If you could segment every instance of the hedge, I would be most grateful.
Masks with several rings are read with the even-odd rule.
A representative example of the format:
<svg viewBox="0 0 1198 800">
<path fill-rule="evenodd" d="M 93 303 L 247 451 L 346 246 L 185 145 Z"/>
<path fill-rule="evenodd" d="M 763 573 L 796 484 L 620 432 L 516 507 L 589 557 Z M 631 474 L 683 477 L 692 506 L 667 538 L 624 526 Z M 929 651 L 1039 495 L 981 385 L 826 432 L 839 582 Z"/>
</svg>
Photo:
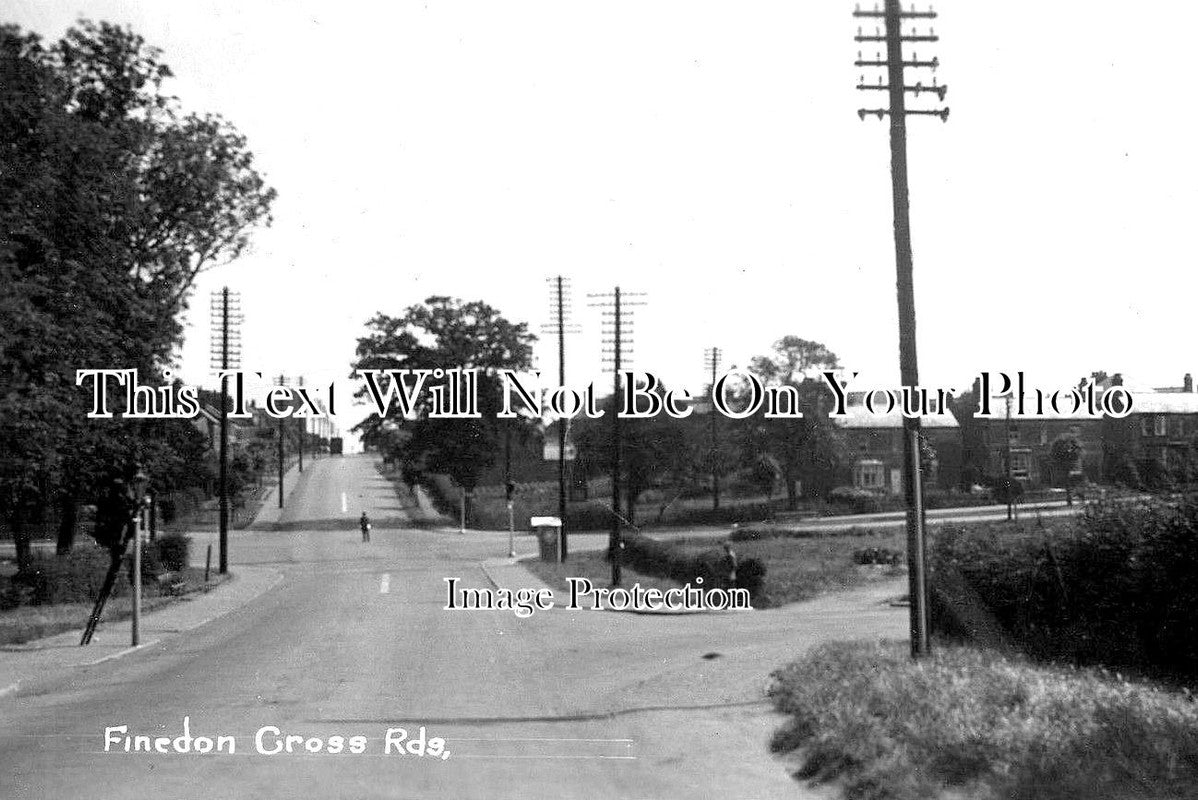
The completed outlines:
<svg viewBox="0 0 1198 800">
<path fill-rule="evenodd" d="M 735 585 L 731 580 L 731 565 L 725 551 L 714 547 L 698 551 L 658 540 L 639 534 L 625 533 L 622 538 L 624 544 L 623 561 L 629 568 L 646 575 L 667 578 L 682 583 L 697 584 L 699 578 L 703 579 L 702 586 L 709 588 L 743 588 L 748 590 L 752 600 L 756 600 L 763 586 L 766 570 L 764 563 L 754 558 L 745 559 L 737 564 Z"/>
<path fill-rule="evenodd" d="M 1154 499 L 1133 503 L 1095 503 L 1087 506 L 1081 518 L 1048 528 L 1026 523 L 1015 529 L 998 525 L 944 529 L 936 538 L 931 551 L 933 628 L 953 638 L 987 639 L 1016 646 L 1037 657 L 1172 674 L 1198 675 L 1198 501 Z"/>
</svg>

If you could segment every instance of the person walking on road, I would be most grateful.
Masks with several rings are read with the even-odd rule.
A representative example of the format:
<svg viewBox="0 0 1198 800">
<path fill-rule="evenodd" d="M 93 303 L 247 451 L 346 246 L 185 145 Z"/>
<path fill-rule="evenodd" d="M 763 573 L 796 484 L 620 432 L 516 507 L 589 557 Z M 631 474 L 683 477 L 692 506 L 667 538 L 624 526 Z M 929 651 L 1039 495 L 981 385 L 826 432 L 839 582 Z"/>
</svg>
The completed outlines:
<svg viewBox="0 0 1198 800">
<path fill-rule="evenodd" d="M 359 521 L 362 534 L 362 539 L 364 543 L 369 543 L 370 539 L 371 523 L 365 511 L 363 511 Z"/>
</svg>

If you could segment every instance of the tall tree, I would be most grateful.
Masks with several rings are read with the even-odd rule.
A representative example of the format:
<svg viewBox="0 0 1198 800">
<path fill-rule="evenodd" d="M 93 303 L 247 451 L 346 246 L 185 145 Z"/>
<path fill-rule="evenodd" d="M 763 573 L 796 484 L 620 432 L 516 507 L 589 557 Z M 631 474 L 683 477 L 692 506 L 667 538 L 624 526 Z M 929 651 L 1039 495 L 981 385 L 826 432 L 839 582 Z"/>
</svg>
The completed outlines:
<svg viewBox="0 0 1198 800">
<path fill-rule="evenodd" d="M 525 323 L 512 323 L 484 301 L 464 301 L 444 296 L 432 296 L 395 317 L 380 313 L 367 322 L 367 334 L 359 339 L 353 376 L 363 369 L 477 369 L 480 419 L 430 419 L 431 393 L 422 391 L 411 419 L 403 419 L 394 398 L 385 416 L 373 413 L 355 428 L 375 442 L 388 442 L 409 472 L 422 470 L 447 474 L 463 489 L 472 491 L 482 473 L 493 463 L 498 448 L 499 422 L 497 415 L 502 407 L 500 371 L 506 369 L 521 371 L 531 369 L 533 337 Z M 385 433 L 392 428 L 405 429 L 406 438 Z M 367 394 L 364 387 L 358 396 Z"/>
<path fill-rule="evenodd" d="M 797 408 L 804 416 L 767 419 L 762 412 L 747 420 L 748 424 L 742 435 L 748 455 L 767 453 L 775 457 L 781 468 L 789 508 L 796 508 L 800 482 L 806 494 L 822 494 L 832 488 L 841 460 L 840 438 L 827 416 L 833 399 L 831 391 L 819 376 L 824 370 L 836 370 L 840 365 L 836 354 L 823 344 L 791 335 L 775 341 L 772 353 L 753 358 L 749 370 L 767 385 L 792 388 L 798 397 Z"/>
<path fill-rule="evenodd" d="M 681 421 L 662 413 L 648 418 L 622 418 L 620 439 L 621 449 L 621 481 L 624 499 L 623 506 L 629 523 L 636 523 L 636 503 L 648 489 L 680 488 L 693 481 L 705 458 L 702 448 L 687 440 L 685 428 Z M 590 470 L 606 475 L 611 473 L 614 451 L 610 417 L 617 407 L 614 399 L 610 396 L 598 403 L 603 416 L 597 419 L 582 418 L 576 423 L 574 437 L 580 456 Z M 656 392 L 664 396 L 665 388 L 658 385 Z"/>
<path fill-rule="evenodd" d="M 239 255 L 253 226 L 267 223 L 274 194 L 252 168 L 252 157 L 239 134 L 217 118 L 183 115 L 162 86 L 171 73 L 158 52 L 128 28 L 82 20 L 54 44 L 10 25 L 0 26 L 0 204 L 0 280 L 5 286 L 6 329 L 0 335 L 0 364 L 6 413 L 0 418 L 0 446 L 8 466 L 0 472 L 4 516 L 14 531 L 23 530 L 30 505 L 40 507 L 56 496 L 61 507 L 60 551 L 71 547 L 75 503 L 103 496 L 115 460 L 139 457 L 150 475 L 170 470 L 162 450 L 147 446 L 144 429 L 122 420 L 86 420 L 87 396 L 75 386 L 74 370 L 88 366 L 138 368 L 144 381 L 160 378 L 183 334 L 179 316 L 198 271 Z"/>
<path fill-rule="evenodd" d="M 1050 449 L 1050 457 L 1059 480 L 1065 490 L 1067 505 L 1072 506 L 1073 502 L 1071 490 L 1073 472 L 1077 469 L 1081 459 L 1082 449 L 1080 442 L 1074 436 L 1064 435 L 1054 440 Z"/>
</svg>

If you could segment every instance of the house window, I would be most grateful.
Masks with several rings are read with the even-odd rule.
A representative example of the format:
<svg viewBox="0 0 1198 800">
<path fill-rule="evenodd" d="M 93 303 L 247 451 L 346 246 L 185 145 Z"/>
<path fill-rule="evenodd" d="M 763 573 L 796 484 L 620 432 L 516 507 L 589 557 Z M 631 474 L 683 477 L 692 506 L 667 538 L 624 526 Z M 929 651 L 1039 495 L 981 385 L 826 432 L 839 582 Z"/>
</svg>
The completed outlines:
<svg viewBox="0 0 1198 800">
<path fill-rule="evenodd" d="M 877 460 L 859 460 L 855 466 L 854 471 L 855 484 L 857 488 L 868 489 L 880 489 L 885 487 L 885 471 L 883 463 Z"/>
<path fill-rule="evenodd" d="M 1184 436 L 1184 417 L 1177 415 L 1171 419 L 1171 436 L 1175 438 L 1180 438 Z"/>
<path fill-rule="evenodd" d="M 1163 415 L 1157 415 L 1154 419 L 1154 432 L 1156 436 L 1167 436 L 1167 417 Z"/>
<path fill-rule="evenodd" d="M 1152 418 L 1149 416 L 1142 416 L 1140 419 L 1140 432 L 1142 438 L 1149 438 L 1152 434 Z"/>
<path fill-rule="evenodd" d="M 1011 452 L 1011 474 L 1013 478 L 1026 480 L 1030 478 L 1031 470 L 1031 462 L 1030 453 L 1026 452 Z"/>
<path fill-rule="evenodd" d="M 1076 424 L 1070 426 L 1070 435 L 1074 438 L 1080 441 L 1081 435 L 1081 426 Z"/>
<path fill-rule="evenodd" d="M 1010 428 L 1008 431 L 1008 439 L 1010 444 L 1015 445 L 1019 444 L 1020 440 L 1020 436 L 1018 428 Z"/>
<path fill-rule="evenodd" d="M 1048 431 L 1046 426 L 1040 426 L 1040 445 L 1048 445 Z"/>
</svg>

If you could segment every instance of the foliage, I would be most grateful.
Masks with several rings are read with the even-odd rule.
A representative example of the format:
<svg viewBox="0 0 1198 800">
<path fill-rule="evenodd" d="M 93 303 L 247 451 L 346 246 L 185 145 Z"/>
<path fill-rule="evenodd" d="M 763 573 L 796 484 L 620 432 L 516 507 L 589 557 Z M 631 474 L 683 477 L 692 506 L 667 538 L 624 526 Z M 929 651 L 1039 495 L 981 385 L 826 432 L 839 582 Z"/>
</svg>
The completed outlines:
<svg viewBox="0 0 1198 800">
<path fill-rule="evenodd" d="M 179 318 L 198 272 L 241 254 L 251 228 L 268 222 L 273 193 L 255 171 L 243 137 L 219 118 L 184 114 L 163 86 L 172 73 L 156 50 L 129 29 L 82 20 L 51 44 L 12 25 L 0 25 L 0 244 L 0 317 L 0 374 L 5 414 L 0 416 L 0 505 L 15 536 L 20 569 L 32 567 L 25 528 L 30 511 L 55 501 L 63 506 L 60 552 L 71 548 L 75 505 L 104 495 L 106 484 L 129 463 L 138 459 L 161 491 L 187 482 L 195 472 L 197 451 L 186 421 L 86 420 L 90 396 L 75 386 L 75 369 L 93 367 L 137 368 L 143 382 L 160 382 L 183 333 Z M 122 411 L 123 400 L 116 396 L 113 411 Z"/>
<path fill-rule="evenodd" d="M 856 550 L 853 554 L 853 561 L 860 565 L 899 565 L 905 562 L 905 554 L 897 550 L 883 547 L 870 547 Z"/>
<path fill-rule="evenodd" d="M 500 423 L 497 415 L 502 406 L 500 371 L 508 369 L 520 372 L 531 368 L 533 336 L 525 323 L 511 323 L 486 303 L 432 295 L 422 303 L 408 307 L 399 318 L 379 313 L 367 322 L 367 334 L 359 338 L 353 376 L 366 369 L 478 369 L 478 394 L 480 418 L 450 419 L 430 418 L 431 393 L 422 391 L 411 419 L 403 419 L 395 398 L 383 418 L 375 411 L 355 428 L 368 444 L 379 447 L 386 457 L 399 461 L 407 472 L 440 472 L 449 475 L 458 485 L 471 490 L 495 458 Z"/>
<path fill-rule="evenodd" d="M 760 593 L 765 579 L 766 566 L 756 559 L 747 559 L 736 565 L 736 583 L 731 580 L 732 562 L 721 549 L 714 547 L 697 550 L 635 534 L 624 534 L 623 563 L 643 574 L 662 577 L 706 588 L 743 588 L 749 591 L 752 600 Z"/>
<path fill-rule="evenodd" d="M 929 660 L 911 661 L 904 644 L 835 643 L 821 646 L 774 673 L 770 695 L 777 709 L 790 717 L 771 744 L 776 753 L 802 749 L 804 762 L 795 777 L 839 781 L 847 796 L 866 800 L 915 800 L 952 795 L 1039 800 L 1114 800 L 1128 797 L 1189 798 L 1198 779 L 1198 708 L 1188 695 L 1137 685 L 1103 673 L 1046 668 L 966 648 L 941 648 Z"/>
<path fill-rule="evenodd" d="M 696 471 L 703 468 L 703 457 L 688 439 L 682 422 L 663 413 L 649 418 L 620 418 L 620 452 L 621 482 L 623 490 L 622 510 L 629 522 L 636 523 L 636 505 L 642 494 L 651 489 L 666 488 L 682 491 L 694 482 Z M 604 416 L 597 419 L 581 418 L 575 425 L 574 439 L 580 458 L 584 460 L 590 474 L 610 474 L 615 457 L 613 430 L 611 420 L 617 406 L 613 398 L 609 397 L 598 405 Z"/>
<path fill-rule="evenodd" d="M 933 624 L 944 633 L 967 638 L 980 636 L 1007 641 L 1038 657 L 1190 676 L 1198 675 L 1198 620 L 1192 612 L 1198 604 L 1198 542 L 1192 532 L 1198 528 L 1198 501 L 1153 499 L 1148 501 L 1088 505 L 1082 518 L 1050 528 L 1027 524 L 1014 528 L 998 525 L 943 529 L 932 547 Z"/>
<path fill-rule="evenodd" d="M 157 552 L 157 557 L 164 570 L 172 572 L 182 571 L 190 562 L 190 538 L 181 534 L 170 534 L 161 536 L 155 541 L 155 548 Z"/>
<path fill-rule="evenodd" d="M 764 410 L 738 425 L 743 450 L 750 464 L 765 454 L 772 456 L 780 468 L 790 508 L 796 508 L 798 497 L 797 483 L 801 482 L 806 496 L 822 496 L 832 488 L 841 460 L 842 447 L 838 433 L 828 418 L 827 410 L 833 405 L 832 391 L 818 374 L 839 367 L 838 357 L 823 344 L 793 336 L 786 336 L 774 343 L 772 354 L 753 358 L 749 370 L 767 386 L 790 387 L 798 394 L 797 409 L 803 417 L 766 418 Z M 736 388 L 736 403 L 743 402 L 744 386 Z"/>
<path fill-rule="evenodd" d="M 94 600 L 101 585 L 110 560 L 107 552 L 98 548 L 90 547 L 79 550 L 66 558 L 52 559 L 36 556 L 31 561 L 30 568 L 11 578 L 0 597 L 0 609 L 9 609 L 24 605 L 37 605 Z M 120 575 L 113 594 L 120 594 L 125 590 L 124 575 Z"/>
</svg>

